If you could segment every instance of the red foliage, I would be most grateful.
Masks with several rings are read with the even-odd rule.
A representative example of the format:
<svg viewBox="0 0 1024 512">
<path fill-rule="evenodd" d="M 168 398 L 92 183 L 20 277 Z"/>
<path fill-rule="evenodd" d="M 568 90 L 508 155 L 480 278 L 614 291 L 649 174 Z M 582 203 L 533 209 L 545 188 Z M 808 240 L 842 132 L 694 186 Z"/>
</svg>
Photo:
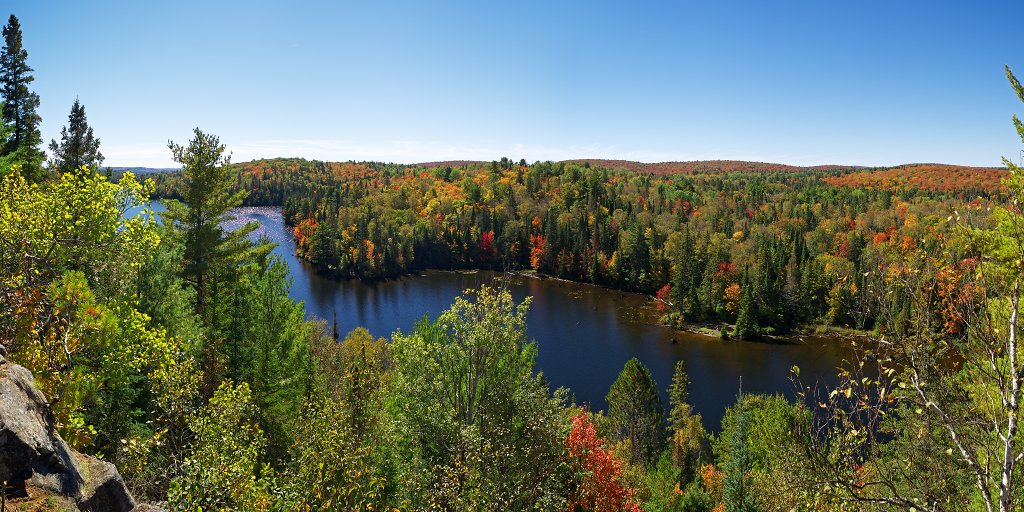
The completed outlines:
<svg viewBox="0 0 1024 512">
<path fill-rule="evenodd" d="M 626 486 L 620 479 L 622 463 L 604 448 L 605 441 L 596 435 L 596 429 L 584 411 L 580 410 L 572 419 L 572 429 L 565 441 L 570 464 L 582 478 L 577 489 L 573 491 L 568 504 L 568 511 L 616 512 L 620 511 L 641 512 L 642 510 L 634 497 L 634 490 Z"/>
<path fill-rule="evenodd" d="M 894 190 L 905 189 L 918 189 L 932 191 L 982 191 L 995 194 L 1001 190 L 1001 179 L 1006 176 L 1006 168 L 984 168 L 934 164 L 910 164 L 891 168 L 864 170 L 841 175 L 823 178 L 825 182 L 833 186 L 879 188 Z"/>
<path fill-rule="evenodd" d="M 720 263 L 718 270 L 715 274 L 715 278 L 720 278 L 732 275 L 735 269 L 735 265 L 732 263 Z"/>
<path fill-rule="evenodd" d="M 836 256 L 843 258 L 849 258 L 850 254 L 850 246 L 848 240 L 843 240 L 838 248 Z"/>
<path fill-rule="evenodd" d="M 490 230 L 482 233 L 481 232 L 480 249 L 481 258 L 488 261 L 492 260 L 496 254 L 496 248 L 494 244 L 494 230 Z"/>
<path fill-rule="evenodd" d="M 669 309 L 669 305 L 670 283 L 667 283 L 661 288 L 656 292 L 656 298 L 658 299 L 657 308 L 659 311 L 664 312 Z"/>
</svg>

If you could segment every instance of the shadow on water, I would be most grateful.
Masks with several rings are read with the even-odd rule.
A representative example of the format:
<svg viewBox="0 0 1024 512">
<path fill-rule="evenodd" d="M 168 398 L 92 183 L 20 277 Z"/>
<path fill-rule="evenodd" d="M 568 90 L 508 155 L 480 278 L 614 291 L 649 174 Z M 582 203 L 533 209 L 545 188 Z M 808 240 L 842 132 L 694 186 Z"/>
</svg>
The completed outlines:
<svg viewBox="0 0 1024 512">
<path fill-rule="evenodd" d="M 578 401 L 599 410 L 606 407 L 604 396 L 626 361 L 635 356 L 650 368 L 665 400 L 676 360 L 684 360 L 691 380 L 691 395 L 696 411 L 702 414 L 706 428 L 717 431 L 725 408 L 734 403 L 742 380 L 743 392 L 793 394 L 789 368 L 798 364 L 805 382 L 835 381 L 835 369 L 849 353 L 843 340 L 812 337 L 780 343 L 721 341 L 715 338 L 673 330 L 655 323 L 658 315 L 653 300 L 646 296 L 551 279 L 540 279 L 519 275 L 506 276 L 492 271 L 426 271 L 414 276 L 381 282 L 341 281 L 318 274 L 314 268 L 294 255 L 294 241 L 278 210 L 270 208 L 240 208 L 235 224 L 257 221 L 261 226 L 252 236 L 265 236 L 278 246 L 273 250 L 288 264 L 292 278 L 291 297 L 303 301 L 308 315 L 330 320 L 336 311 L 339 331 L 344 334 L 361 325 L 377 336 L 388 336 L 397 330 L 408 331 L 425 314 L 433 318 L 450 306 L 454 298 L 464 290 L 486 284 L 507 286 L 517 301 L 533 296 L 528 319 L 528 335 L 538 342 L 538 367 L 555 387 L 569 387 Z"/>
</svg>

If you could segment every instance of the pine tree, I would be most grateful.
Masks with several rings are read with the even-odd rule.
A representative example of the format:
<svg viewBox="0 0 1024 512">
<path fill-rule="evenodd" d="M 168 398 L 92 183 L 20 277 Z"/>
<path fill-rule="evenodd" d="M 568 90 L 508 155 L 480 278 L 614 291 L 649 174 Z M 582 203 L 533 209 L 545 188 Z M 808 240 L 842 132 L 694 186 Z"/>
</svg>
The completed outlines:
<svg viewBox="0 0 1024 512">
<path fill-rule="evenodd" d="M 634 463 L 653 461 L 655 456 L 660 450 L 663 438 L 663 405 L 649 370 L 635 357 L 628 361 L 611 387 L 606 397 L 608 404 L 608 417 L 616 438 L 620 440 L 628 440 L 630 444 L 630 460 Z"/>
<path fill-rule="evenodd" d="M 37 112 L 39 104 L 39 95 L 28 90 L 28 84 L 33 81 L 32 70 L 27 63 L 27 52 L 22 45 L 22 34 L 19 20 L 12 14 L 2 32 L 5 43 L 0 56 L 0 87 L 4 100 L 2 111 L 3 122 L 10 127 L 10 132 L 0 148 L 0 156 L 13 156 L 14 163 L 22 166 L 23 175 L 34 181 L 40 181 L 46 176 L 41 165 L 46 155 L 39 149 L 42 139 L 39 127 L 42 119 Z"/>
<path fill-rule="evenodd" d="M 68 126 L 62 128 L 60 143 L 52 139 L 49 147 L 52 155 L 49 167 L 60 174 L 77 171 L 84 165 L 94 172 L 98 170 L 104 159 L 103 155 L 99 151 L 100 140 L 94 137 L 93 130 L 88 124 L 84 107 L 76 97 L 68 119 Z"/>
<path fill-rule="evenodd" d="M 219 274 L 227 274 L 242 261 L 252 248 L 246 236 L 259 226 L 255 222 L 229 232 L 224 231 L 223 223 L 234 219 L 228 212 L 233 208 L 241 205 L 246 195 L 246 190 L 230 192 L 233 181 L 229 167 L 230 157 L 223 154 L 227 148 L 220 143 L 218 137 L 204 133 L 196 127 L 194 137 L 186 148 L 169 141 L 174 160 L 183 165 L 181 195 L 185 205 L 171 203 L 163 216 L 173 235 L 182 237 L 184 248 L 182 277 L 195 288 L 195 311 L 209 326 L 216 324 L 214 312 L 207 307 L 211 297 L 211 280 Z"/>
</svg>

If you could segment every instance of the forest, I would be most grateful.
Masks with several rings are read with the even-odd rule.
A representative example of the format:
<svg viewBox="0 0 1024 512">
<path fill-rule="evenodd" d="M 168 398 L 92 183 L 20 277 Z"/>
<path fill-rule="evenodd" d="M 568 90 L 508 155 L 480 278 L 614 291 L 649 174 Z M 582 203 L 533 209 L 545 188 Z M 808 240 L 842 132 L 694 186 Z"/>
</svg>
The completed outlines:
<svg viewBox="0 0 1024 512">
<path fill-rule="evenodd" d="M 900 169 L 800 169 L 712 163 L 651 171 L 589 161 L 421 166 L 276 160 L 231 164 L 221 139 L 197 128 L 189 142 L 167 146 L 181 173 L 142 181 L 129 172 L 111 181 L 84 108 L 77 100 L 49 162 L 40 148 L 38 104 L 17 18 L 12 15 L 3 31 L 0 179 L 0 339 L 10 361 L 30 369 L 49 402 L 58 433 L 77 450 L 114 462 L 137 499 L 173 510 L 550 510 L 555 511 L 1016 510 L 1024 496 L 1018 465 L 1024 456 L 1018 420 L 1024 372 L 1017 345 L 1024 242 L 1024 179 L 1012 161 L 999 173 L 929 165 Z M 692 405 L 686 366 L 678 362 L 671 382 L 656 383 L 640 361 L 629 360 L 609 389 L 605 411 L 572 404 L 566 389 L 552 389 L 536 368 L 537 347 L 525 334 L 530 298 L 518 303 L 500 287 L 467 290 L 444 312 L 385 339 L 361 329 L 337 334 L 288 297 L 288 270 L 264 240 L 250 238 L 254 225 L 226 231 L 232 208 L 246 204 L 281 205 L 305 257 L 342 277 L 382 278 L 432 266 L 520 269 L 653 294 L 665 303 L 667 322 L 731 322 L 736 337 L 752 337 L 818 321 L 870 330 L 877 339 L 857 343 L 859 357 L 838 370 L 841 383 L 827 390 L 792 371 L 798 399 L 739 393 L 716 432 L 706 432 Z M 170 198 L 160 223 L 145 208 L 152 197 Z M 1007 67 L 1011 88 L 1024 102 L 1024 89 Z M 1024 124 L 1013 118 L 1023 142 Z"/>
<path fill-rule="evenodd" d="M 910 254 L 932 254 L 946 237 L 956 237 L 958 225 L 948 218 L 957 207 L 987 208 L 1004 197 L 1000 182 L 1006 170 L 923 165 L 881 169 L 809 168 L 738 162 L 659 164 L 599 161 L 517 163 L 506 158 L 486 164 L 412 166 L 372 163 L 343 163 L 285 159 L 262 160 L 233 165 L 234 189 L 247 192 L 245 205 L 282 207 L 287 224 L 292 226 L 300 255 L 338 277 L 368 279 L 391 278 L 423 268 L 490 268 L 508 271 L 525 271 L 654 295 L 660 300 L 667 324 L 721 326 L 722 334 L 748 339 L 814 326 L 844 327 L 867 331 L 880 330 L 878 294 L 884 291 L 883 275 L 872 270 L 901 263 Z M 157 177 L 157 197 L 178 198 L 181 175 L 168 174 Z M 947 259 L 949 275 L 960 275 L 976 255 L 966 250 Z"/>
</svg>

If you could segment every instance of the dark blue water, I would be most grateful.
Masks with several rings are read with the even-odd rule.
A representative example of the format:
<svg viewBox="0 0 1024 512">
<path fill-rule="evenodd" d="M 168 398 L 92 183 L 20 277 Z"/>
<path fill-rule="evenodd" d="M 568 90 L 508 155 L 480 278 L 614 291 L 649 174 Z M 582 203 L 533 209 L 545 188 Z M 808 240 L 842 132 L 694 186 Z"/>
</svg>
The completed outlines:
<svg viewBox="0 0 1024 512">
<path fill-rule="evenodd" d="M 783 344 L 724 342 L 714 338 L 676 331 L 656 324 L 658 314 L 651 297 L 551 279 L 504 275 L 489 271 L 428 271 L 419 275 L 381 282 L 341 281 L 319 275 L 313 267 L 295 256 L 293 239 L 278 210 L 270 208 L 240 208 L 235 223 L 255 221 L 261 225 L 253 236 L 265 236 L 277 244 L 273 252 L 286 262 L 292 274 L 291 298 L 304 302 L 307 314 L 330 321 L 335 314 L 342 334 L 362 325 L 376 336 L 388 337 L 397 330 L 409 331 L 425 313 L 433 318 L 448 308 L 459 293 L 482 284 L 506 284 L 517 301 L 533 296 L 528 318 L 528 333 L 538 344 L 538 367 L 555 387 L 569 387 L 579 403 L 586 403 L 599 410 L 605 407 L 604 396 L 626 361 L 635 356 L 651 370 L 665 400 L 676 360 L 684 360 L 691 379 L 691 395 L 696 411 L 702 414 L 706 428 L 717 431 L 725 408 L 735 402 L 741 380 L 744 393 L 793 393 L 788 370 L 797 364 L 805 381 L 834 380 L 835 368 L 847 352 L 838 340 L 809 340 Z"/>
</svg>

